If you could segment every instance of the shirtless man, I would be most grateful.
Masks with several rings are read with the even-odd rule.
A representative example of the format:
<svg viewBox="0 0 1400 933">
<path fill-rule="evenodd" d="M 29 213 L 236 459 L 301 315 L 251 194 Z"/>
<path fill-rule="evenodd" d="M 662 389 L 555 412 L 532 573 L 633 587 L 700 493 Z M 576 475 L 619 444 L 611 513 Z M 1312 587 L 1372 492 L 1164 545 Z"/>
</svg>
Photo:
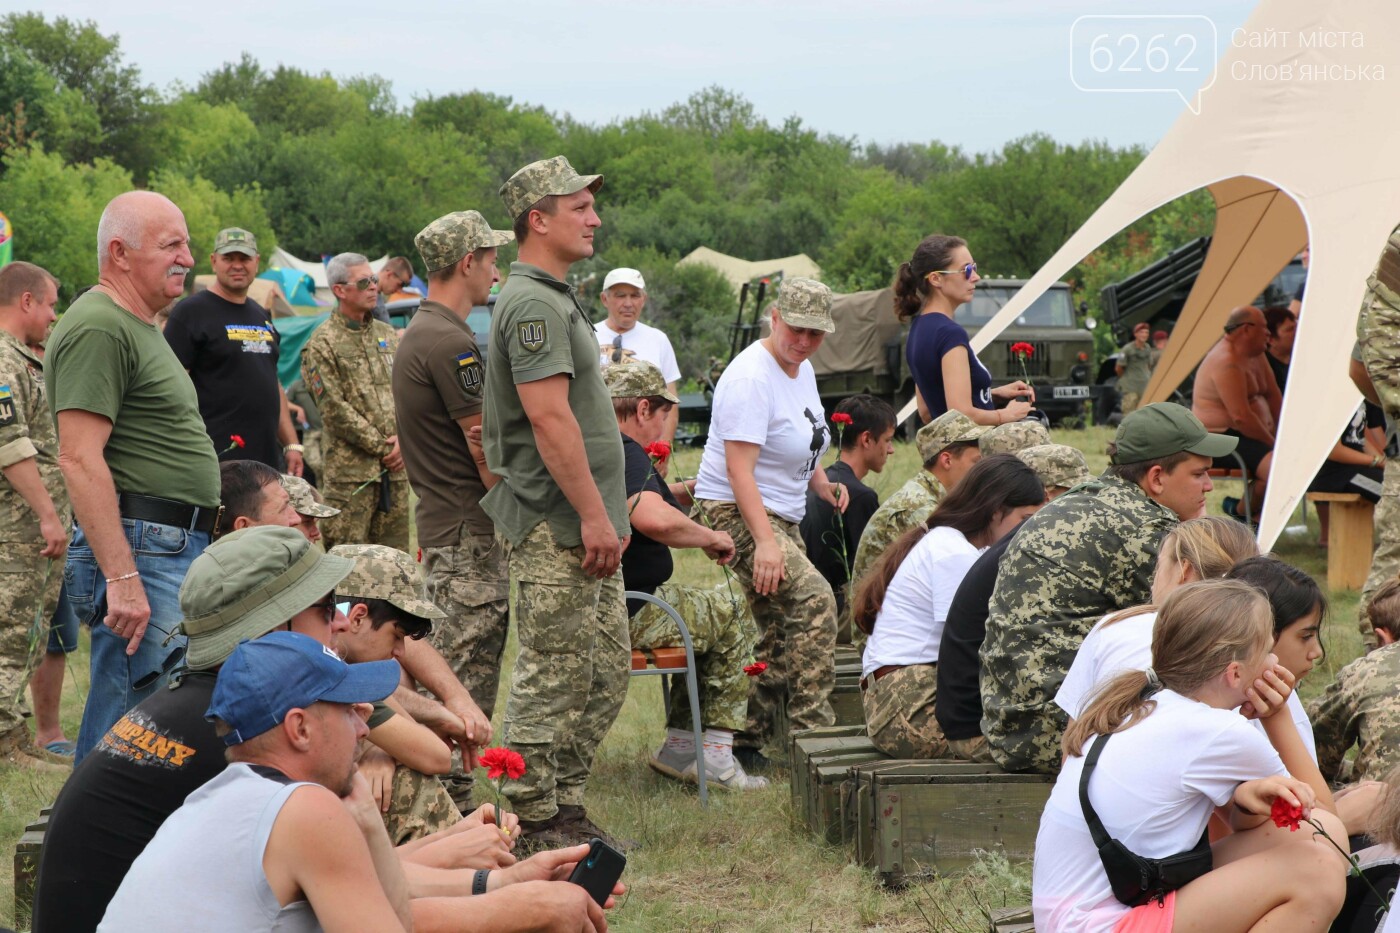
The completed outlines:
<svg viewBox="0 0 1400 933">
<path fill-rule="evenodd" d="M 1269 473 L 1283 396 L 1264 355 L 1268 334 L 1263 312 L 1252 306 L 1242 306 L 1231 311 L 1224 328 L 1224 336 L 1208 353 L 1197 371 L 1193 391 L 1192 412 L 1210 431 L 1240 438 L 1237 450 L 1253 478 L 1250 488 L 1251 502 L 1261 503 Z M 1239 499 L 1225 497 L 1224 507 L 1227 514 L 1242 518 Z M 1216 468 L 1237 469 L 1235 458 L 1227 457 L 1215 459 Z"/>
</svg>

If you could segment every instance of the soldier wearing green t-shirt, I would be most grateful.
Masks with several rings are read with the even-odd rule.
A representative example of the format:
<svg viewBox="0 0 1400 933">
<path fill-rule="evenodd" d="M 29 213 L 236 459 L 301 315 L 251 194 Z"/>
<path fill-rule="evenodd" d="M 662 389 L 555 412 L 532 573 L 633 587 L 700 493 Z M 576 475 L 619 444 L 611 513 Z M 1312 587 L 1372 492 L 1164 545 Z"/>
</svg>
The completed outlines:
<svg viewBox="0 0 1400 933">
<path fill-rule="evenodd" d="M 487 467 L 499 480 L 481 501 L 506 543 L 511 611 L 521 642 L 505 716 L 506 743 L 526 759 L 526 774 L 504 785 L 531 846 L 562 845 L 604 835 L 583 813 L 584 790 L 596 749 L 621 708 L 629 676 L 630 642 L 619 564 L 622 546 L 630 532 L 626 509 L 623 452 L 610 397 L 598 366 L 597 340 L 585 309 L 564 279 L 571 264 L 592 255 L 594 231 L 601 225 L 592 203 L 603 177 L 578 175 L 563 156 L 526 165 L 503 185 L 500 194 L 513 221 L 520 252 L 494 308 L 487 364 L 483 430 Z"/>
</svg>

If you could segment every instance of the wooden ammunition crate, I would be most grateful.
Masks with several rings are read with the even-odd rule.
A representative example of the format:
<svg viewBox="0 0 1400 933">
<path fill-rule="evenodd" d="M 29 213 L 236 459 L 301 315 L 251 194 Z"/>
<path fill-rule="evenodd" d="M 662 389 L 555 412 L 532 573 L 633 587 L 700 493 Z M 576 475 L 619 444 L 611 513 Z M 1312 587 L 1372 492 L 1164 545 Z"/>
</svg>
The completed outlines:
<svg viewBox="0 0 1400 933">
<path fill-rule="evenodd" d="M 974 862 L 979 851 L 999 851 L 1012 861 L 1031 859 L 1040 816 L 1054 780 L 1050 775 L 1008 774 L 991 765 L 948 760 L 927 761 L 886 761 L 854 767 L 848 792 L 855 800 L 844 803 L 843 814 L 853 813 L 857 861 L 875 871 L 886 885 L 901 886 L 908 877 L 965 870 Z"/>
<path fill-rule="evenodd" d="M 865 749 L 851 748 L 842 752 L 814 755 L 808 762 L 808 773 L 805 784 L 808 797 L 807 816 L 808 825 L 819 839 L 829 844 L 849 843 L 850 835 L 843 826 L 842 798 L 853 767 L 868 765 L 890 760 L 889 756 L 872 746 Z"/>
<path fill-rule="evenodd" d="M 36 890 L 37 875 L 44 836 L 52 806 L 42 808 L 39 818 L 26 826 L 24 831 L 16 845 L 14 859 L 14 895 L 13 910 L 15 931 L 28 931 L 32 924 L 33 901 Z"/>
<path fill-rule="evenodd" d="M 994 909 L 991 914 L 991 920 L 990 933 L 1034 933 L 1032 908 L 1023 906 Z"/>
<path fill-rule="evenodd" d="M 868 746 L 868 739 L 865 735 L 864 725 L 856 726 L 837 726 L 799 731 L 791 735 L 787 749 L 790 773 L 793 818 L 797 824 L 806 826 L 807 794 L 806 782 L 807 774 L 806 762 L 811 756 L 847 748 L 860 748 Z"/>
</svg>

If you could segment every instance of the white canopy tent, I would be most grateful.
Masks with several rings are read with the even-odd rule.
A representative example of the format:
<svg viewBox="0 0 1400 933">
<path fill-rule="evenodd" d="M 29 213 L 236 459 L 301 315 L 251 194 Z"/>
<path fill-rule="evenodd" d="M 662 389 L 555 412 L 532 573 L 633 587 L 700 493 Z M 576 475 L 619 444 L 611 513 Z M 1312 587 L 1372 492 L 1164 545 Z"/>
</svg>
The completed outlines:
<svg viewBox="0 0 1400 933">
<path fill-rule="evenodd" d="M 1261 546 L 1271 547 L 1360 400 L 1347 377 L 1348 361 L 1366 281 L 1392 228 L 1400 221 L 1400 124 L 1394 120 L 1397 92 L 1378 68 L 1400 71 L 1400 5 L 1391 0 L 1350 0 L 1346 3 L 1319 3 L 1314 0 L 1262 0 L 1240 32 L 1220 38 L 1225 50 L 1197 114 L 1187 109 L 1141 165 L 971 341 L 979 351 L 1086 255 L 1139 218 L 1184 194 L 1207 187 L 1219 212 L 1210 251 L 1148 390 L 1146 401 L 1165 399 L 1213 345 L 1231 308 L 1249 302 L 1306 242 L 1311 242 L 1310 270 L 1259 535 Z M 1276 40 L 1268 47 L 1250 38 L 1272 34 Z"/>
</svg>

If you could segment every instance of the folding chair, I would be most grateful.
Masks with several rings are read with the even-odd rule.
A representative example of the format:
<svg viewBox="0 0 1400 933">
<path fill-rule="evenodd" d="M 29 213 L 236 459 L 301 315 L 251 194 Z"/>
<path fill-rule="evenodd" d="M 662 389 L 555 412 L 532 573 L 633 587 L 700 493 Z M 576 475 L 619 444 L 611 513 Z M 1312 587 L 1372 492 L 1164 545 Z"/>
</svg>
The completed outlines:
<svg viewBox="0 0 1400 933">
<path fill-rule="evenodd" d="M 697 780 L 701 805 L 707 809 L 708 801 L 703 749 L 703 736 L 698 689 L 697 669 L 692 641 L 688 630 L 677 610 L 667 602 L 653 595 L 636 591 L 626 591 L 626 599 L 652 603 L 669 615 L 676 625 L 683 647 L 662 647 L 644 650 L 632 649 L 631 676 L 659 675 L 663 677 L 662 686 L 663 703 L 668 717 L 670 712 L 669 676 L 684 673 L 689 697 L 697 765 Z"/>
</svg>

